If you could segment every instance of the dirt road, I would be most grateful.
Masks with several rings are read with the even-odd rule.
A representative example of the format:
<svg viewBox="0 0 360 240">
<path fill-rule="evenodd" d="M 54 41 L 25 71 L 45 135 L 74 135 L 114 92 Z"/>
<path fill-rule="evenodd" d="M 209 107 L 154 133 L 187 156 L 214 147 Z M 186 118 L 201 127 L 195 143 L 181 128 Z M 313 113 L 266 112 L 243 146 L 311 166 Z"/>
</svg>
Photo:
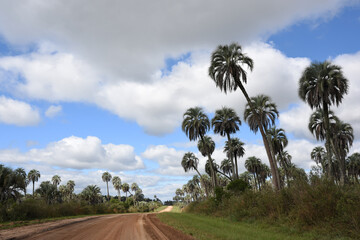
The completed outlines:
<svg viewBox="0 0 360 240">
<path fill-rule="evenodd" d="M 156 240 L 185 239 L 183 240 L 192 239 L 192 237 L 185 235 L 178 231 L 162 223 L 156 218 L 156 214 L 119 214 L 117 215 L 110 215 L 87 219 L 86 221 L 77 222 L 63 226 L 58 226 L 57 228 L 47 231 L 46 227 L 42 230 L 32 233 L 31 232 L 21 236 L 15 236 L 0 234 L 0 238 L 7 239 L 31 239 L 35 240 L 44 239 L 56 240 L 65 239 L 70 239 L 79 240 L 84 239 L 88 240 L 95 239 L 103 239 L 142 240 Z M 162 211 L 170 211 L 172 208 L 168 208 Z M 20 227 L 17 231 L 21 231 Z"/>
</svg>

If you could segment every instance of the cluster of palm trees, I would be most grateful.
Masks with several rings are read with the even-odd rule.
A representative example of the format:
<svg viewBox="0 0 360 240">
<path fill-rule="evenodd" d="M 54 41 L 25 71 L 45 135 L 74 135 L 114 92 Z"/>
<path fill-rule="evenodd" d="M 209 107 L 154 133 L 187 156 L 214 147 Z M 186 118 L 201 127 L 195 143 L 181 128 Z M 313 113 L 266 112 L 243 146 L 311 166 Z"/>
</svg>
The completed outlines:
<svg viewBox="0 0 360 240">
<path fill-rule="evenodd" d="M 315 111 L 311 116 L 309 122 L 309 129 L 317 140 L 325 141 L 325 147 L 324 156 L 320 159 L 315 160 L 320 162 L 324 168 L 324 171 L 329 180 L 338 179 L 339 184 L 343 185 L 348 182 L 346 158 L 354 140 L 353 129 L 350 124 L 344 122 L 339 119 L 330 108 L 334 105 L 338 106 L 342 101 L 348 90 L 348 81 L 344 76 L 340 66 L 335 65 L 328 61 L 322 62 L 315 62 L 305 69 L 299 81 L 299 96 L 304 101 Z M 312 157 L 317 154 L 311 153 Z M 339 176 L 336 175 L 338 169 Z"/>
<path fill-rule="evenodd" d="M 254 65 L 253 60 L 246 55 L 238 44 L 234 43 L 229 45 L 221 45 L 211 54 L 211 63 L 209 69 L 209 75 L 219 89 L 226 93 L 240 89 L 246 100 L 244 119 L 254 133 L 260 132 L 266 152 L 270 168 L 262 163 L 260 159 L 254 156 L 247 159 L 245 165 L 252 178 L 246 173 L 238 175 L 238 159 L 244 155 L 244 143 L 237 138 L 230 136 L 238 131 L 241 124 L 241 120 L 233 109 L 225 107 L 216 111 L 214 117 L 211 122 L 201 107 L 189 108 L 183 115 L 182 129 L 191 141 L 198 141 L 198 148 L 200 153 L 207 158 L 205 170 L 210 176 L 212 190 L 220 184 L 217 179 L 220 175 L 225 177 L 230 181 L 236 180 L 241 177 L 252 182 L 256 189 L 260 190 L 262 185 L 266 184 L 267 177 L 271 177 L 273 187 L 277 190 L 290 185 L 292 180 L 297 177 L 306 178 L 305 171 L 296 167 L 291 161 L 292 157 L 285 149 L 289 143 L 284 130 L 275 126 L 276 120 L 279 116 L 276 104 L 272 102 L 270 97 L 262 94 L 250 98 L 244 86 L 248 81 L 246 68 L 252 72 Z M 317 140 L 325 140 L 325 148 L 319 153 L 312 153 L 311 157 L 321 165 L 329 179 L 335 179 L 343 186 L 350 178 L 354 182 L 358 182 L 359 172 L 360 167 L 358 153 L 346 158 L 354 139 L 353 130 L 350 124 L 342 122 L 329 108 L 333 105 L 339 106 L 348 90 L 348 80 L 344 77 L 340 67 L 327 61 L 320 63 L 313 63 L 305 69 L 299 81 L 299 96 L 312 108 L 316 110 L 310 117 L 309 129 L 313 133 Z M 211 127 L 215 133 L 227 138 L 224 149 L 227 158 L 222 161 L 220 167 L 211 156 L 215 149 L 215 143 L 207 134 Z M 210 189 L 206 187 L 203 175 L 198 171 L 199 160 L 194 153 L 188 152 L 183 157 L 181 163 L 185 171 L 193 170 L 197 172 L 204 192 L 208 195 Z M 178 199 L 182 195 L 176 194 Z"/>
</svg>

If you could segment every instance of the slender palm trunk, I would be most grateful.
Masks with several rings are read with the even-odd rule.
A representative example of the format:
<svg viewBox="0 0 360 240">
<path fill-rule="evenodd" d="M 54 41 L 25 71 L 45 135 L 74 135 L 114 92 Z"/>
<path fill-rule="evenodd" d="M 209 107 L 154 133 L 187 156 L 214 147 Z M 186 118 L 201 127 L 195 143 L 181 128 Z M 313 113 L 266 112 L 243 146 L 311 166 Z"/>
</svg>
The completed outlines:
<svg viewBox="0 0 360 240">
<path fill-rule="evenodd" d="M 246 99 L 250 107 L 252 112 L 253 112 L 254 116 L 256 116 L 257 122 L 259 126 L 260 132 L 262 136 L 264 144 L 268 158 L 270 165 L 271 171 L 273 176 L 272 181 L 274 186 L 276 190 L 280 190 L 280 185 L 278 179 L 279 179 L 278 175 L 277 170 L 275 167 L 274 161 L 271 155 L 271 153 L 269 145 L 266 137 L 265 132 L 263 128 L 260 120 L 248 95 L 244 87 L 240 81 L 237 82 L 240 84 L 238 84 Z"/>
<path fill-rule="evenodd" d="M 222 172 L 221 171 L 217 171 L 217 173 L 219 173 L 227 178 L 231 181 L 233 180 L 228 176 Z"/>
<path fill-rule="evenodd" d="M 324 120 L 325 127 L 326 133 L 326 144 L 325 142 L 327 152 L 327 156 L 329 164 L 328 165 L 328 171 L 327 175 L 328 179 L 333 180 L 332 171 L 332 163 L 331 165 L 332 157 L 332 153 L 330 145 L 331 144 L 330 141 L 331 137 L 330 136 L 330 132 L 329 115 L 328 117 L 329 113 L 328 105 L 324 102 L 323 102 Z"/>
<path fill-rule="evenodd" d="M 342 151 L 342 150 L 335 147 L 333 139 L 331 137 L 330 142 L 331 146 L 333 149 L 337 160 L 339 164 L 340 176 L 340 185 L 343 186 L 346 182 L 347 181 L 346 177 L 345 162 L 345 157 L 341 157 L 345 155 Z M 340 154 L 339 152 L 340 150 Z"/>
<path fill-rule="evenodd" d="M 32 181 L 33 183 L 33 198 L 34 196 L 34 182 L 36 181 Z"/>
<path fill-rule="evenodd" d="M 254 171 L 253 175 L 255 183 L 255 189 L 259 188 L 258 187 L 257 180 L 255 172 Z"/>
<path fill-rule="evenodd" d="M 198 174 L 199 176 L 201 185 L 204 189 L 206 197 L 208 197 L 208 193 L 207 186 L 206 188 L 204 181 L 203 183 L 203 179 L 200 173 L 197 168 L 194 167 L 194 168 Z"/>
<path fill-rule="evenodd" d="M 238 170 L 237 157 L 236 155 L 234 156 L 235 160 L 235 165 L 237 180 L 239 177 Z"/>
<path fill-rule="evenodd" d="M 207 154 L 210 167 L 211 174 L 212 176 L 213 185 L 214 191 L 217 186 L 216 175 L 214 169 L 214 168 L 211 157 L 209 151 L 209 150 L 206 145 L 206 150 Z M 204 138 L 202 134 L 200 134 L 201 140 L 204 144 L 205 146 Z"/>
<path fill-rule="evenodd" d="M 238 176 L 236 174 L 235 166 L 233 156 L 233 150 L 230 142 L 231 140 L 230 135 L 227 131 L 226 135 L 227 134 L 228 141 L 230 149 L 229 148 L 230 153 L 229 156 L 230 158 L 233 171 L 232 175 L 233 180 L 236 180 Z"/>
<path fill-rule="evenodd" d="M 118 199 L 121 200 L 120 191 L 120 189 L 117 189 L 118 193 Z"/>
<path fill-rule="evenodd" d="M 107 189 L 107 199 L 109 202 L 109 194 L 108 181 L 106 181 Z"/>
<path fill-rule="evenodd" d="M 279 187 L 280 190 L 282 187 L 281 181 L 280 179 L 280 175 L 277 164 L 275 156 L 275 151 L 272 143 L 271 142 L 270 137 L 267 137 L 267 141 L 269 145 L 270 149 L 271 156 L 274 163 L 274 166 L 276 170 L 275 173 L 276 171 L 276 176 Z"/>
</svg>

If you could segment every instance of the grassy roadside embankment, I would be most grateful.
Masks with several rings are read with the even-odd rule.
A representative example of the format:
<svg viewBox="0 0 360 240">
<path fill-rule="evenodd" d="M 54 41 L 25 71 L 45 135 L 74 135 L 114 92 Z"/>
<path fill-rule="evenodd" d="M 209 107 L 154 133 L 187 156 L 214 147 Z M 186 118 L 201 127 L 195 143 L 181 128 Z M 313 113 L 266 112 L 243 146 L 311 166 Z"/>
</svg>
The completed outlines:
<svg viewBox="0 0 360 240">
<path fill-rule="evenodd" d="M 351 239 L 346 237 L 339 237 L 327 235 L 313 231 L 302 232 L 287 226 L 274 225 L 258 222 L 246 222 L 244 221 L 236 222 L 221 218 L 187 213 L 179 213 L 172 212 L 168 213 L 164 213 L 158 214 L 158 218 L 163 222 L 179 230 L 200 240 L 220 239 L 239 240 L 259 240 L 263 239 L 270 240 L 311 240 L 311 239 L 322 240 L 329 239 L 344 240 Z"/>
</svg>

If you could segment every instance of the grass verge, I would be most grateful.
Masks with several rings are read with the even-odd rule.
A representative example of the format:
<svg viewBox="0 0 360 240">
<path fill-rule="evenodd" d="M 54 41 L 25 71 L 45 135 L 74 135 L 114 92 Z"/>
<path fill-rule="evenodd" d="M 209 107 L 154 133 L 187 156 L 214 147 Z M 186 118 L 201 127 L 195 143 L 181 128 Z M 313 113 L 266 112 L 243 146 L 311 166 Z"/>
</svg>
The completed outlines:
<svg viewBox="0 0 360 240">
<path fill-rule="evenodd" d="M 6 222 L 0 223 L 0 230 L 16 228 L 17 227 L 19 227 L 31 225 L 44 223 L 61 220 L 68 219 L 73 219 L 85 217 L 101 215 L 105 215 L 103 214 L 95 214 L 91 215 L 83 215 L 69 216 L 52 218 L 38 219 L 32 220 L 16 221 Z"/>
<path fill-rule="evenodd" d="M 154 212 L 158 212 L 163 210 L 169 206 L 163 205 L 165 206 L 160 206 L 160 207 L 154 210 Z"/>
<path fill-rule="evenodd" d="M 239 240 L 258 240 L 262 239 L 271 240 L 313 240 L 328 240 L 326 239 L 347 240 L 351 238 L 339 236 L 331 236 L 313 231 L 301 232 L 293 228 L 286 226 L 272 225 L 260 222 L 235 222 L 225 219 L 187 213 L 166 213 L 158 214 L 158 218 L 163 222 L 179 230 L 200 240 L 220 239 Z"/>
</svg>

